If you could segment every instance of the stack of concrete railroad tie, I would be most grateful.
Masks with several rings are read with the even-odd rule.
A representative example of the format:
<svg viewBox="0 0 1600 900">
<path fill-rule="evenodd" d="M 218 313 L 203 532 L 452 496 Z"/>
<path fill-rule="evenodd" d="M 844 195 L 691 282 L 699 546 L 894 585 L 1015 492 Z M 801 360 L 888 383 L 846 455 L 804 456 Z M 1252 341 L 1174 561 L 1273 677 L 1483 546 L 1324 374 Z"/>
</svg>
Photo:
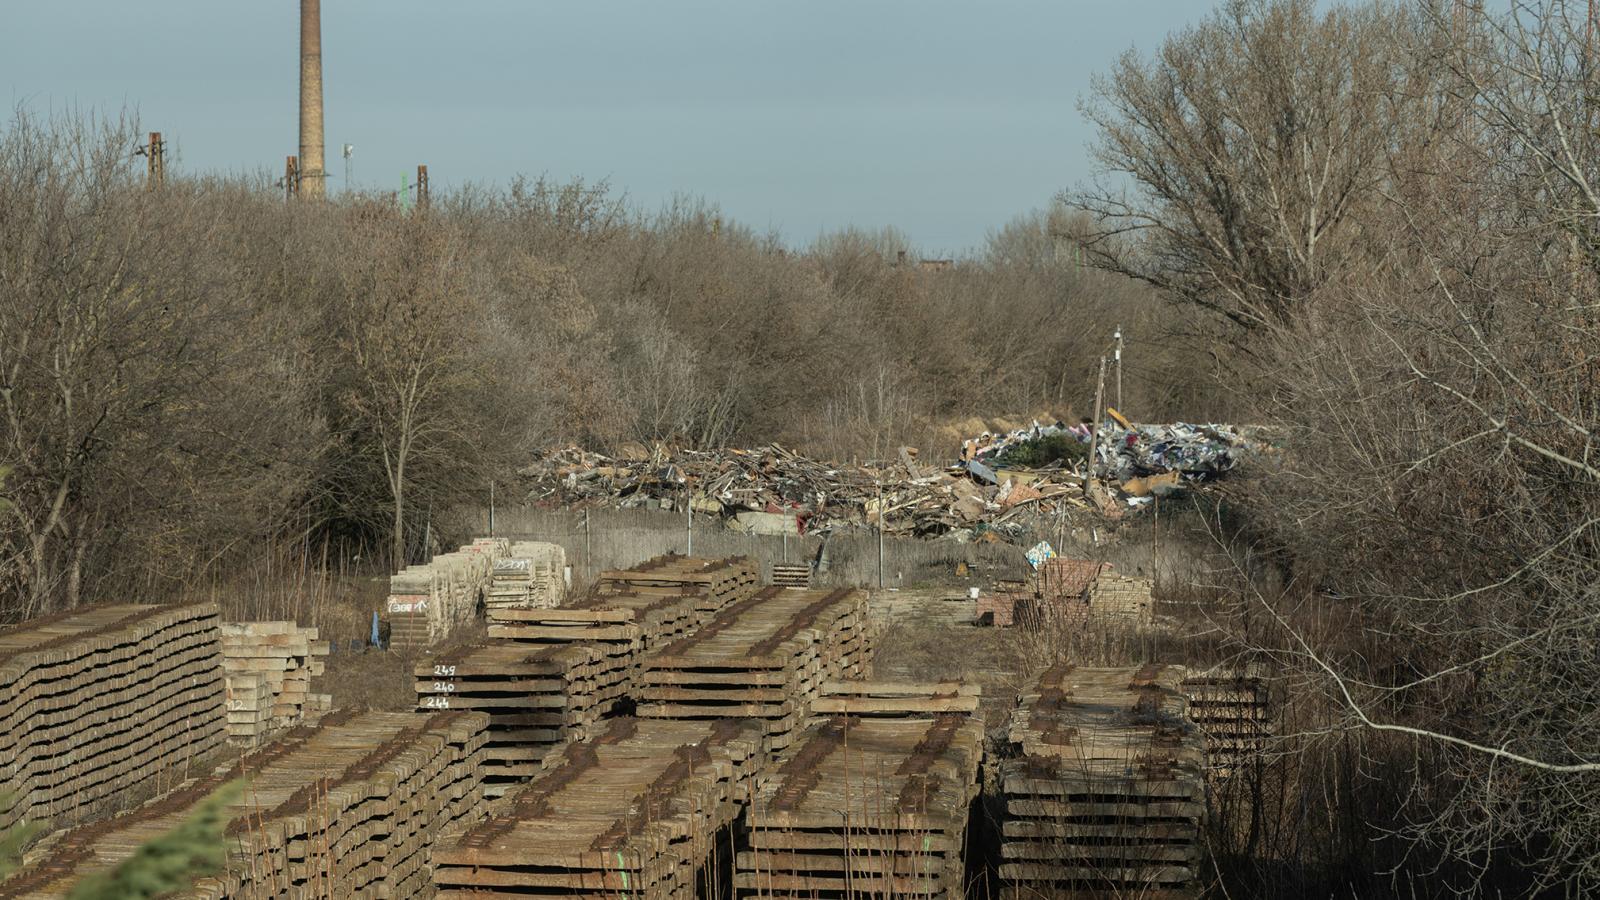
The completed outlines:
<svg viewBox="0 0 1600 900">
<path fill-rule="evenodd" d="M 224 680 L 218 630 L 219 614 L 215 604 L 160 606 L 116 604 L 51 616 L 0 631 L 0 803 L 0 834 L 21 821 L 54 820 L 58 826 L 86 820 L 121 793 L 158 776 L 172 777 L 197 759 L 217 750 L 225 738 Z"/>
<path fill-rule="evenodd" d="M 386 613 L 390 628 L 390 643 L 397 647 L 425 647 L 444 639 L 456 628 L 472 620 L 490 583 L 494 560 L 509 550 L 509 543 L 501 539 L 482 538 L 453 552 L 436 555 L 426 564 L 408 566 L 391 577 Z"/>
<path fill-rule="evenodd" d="M 603 645 L 609 654 L 626 659 L 629 677 L 621 692 L 630 692 L 640 654 L 678 640 L 702 625 L 725 606 L 747 598 L 755 589 L 755 565 L 747 559 L 707 560 L 671 556 L 655 558 L 631 570 L 605 573 L 595 591 L 585 598 L 556 609 L 498 609 L 489 611 L 489 638 L 531 644 L 597 643 Z"/>
<path fill-rule="evenodd" d="M 1214 775 L 1225 777 L 1261 758 L 1275 730 L 1269 682 L 1257 666 L 1251 665 L 1241 669 L 1221 669 L 1203 673 L 1191 673 L 1183 682 L 1182 688 L 1188 696 L 1190 717 L 1205 735 L 1208 766 Z"/>
<path fill-rule="evenodd" d="M 569 740 L 582 739 L 621 694 L 628 676 L 631 656 L 613 653 L 606 643 L 529 645 L 510 642 L 488 644 L 422 660 L 414 668 L 421 710 L 462 709 L 481 711 L 489 716 L 484 773 L 488 794 L 499 797 L 513 784 L 537 773 L 545 759 Z"/>
<path fill-rule="evenodd" d="M 1061 662 L 1047 670 L 1033 689 L 1024 693 L 1009 725 L 1014 756 L 1002 763 L 1002 789 L 1006 802 L 1000 870 L 1006 896 L 1018 898 L 1062 890 L 1097 890 L 1149 897 L 1195 897 L 1200 829 L 1204 811 L 1204 738 L 1186 717 L 1186 700 L 1179 687 L 1184 671 L 1176 666 L 1147 665 L 1141 668 L 1078 668 Z"/>
<path fill-rule="evenodd" d="M 782 587 L 809 588 L 812 574 L 810 565 L 806 563 L 791 564 L 781 563 L 772 563 L 771 568 L 771 584 Z"/>
<path fill-rule="evenodd" d="M 861 676 L 869 664 L 871 649 L 867 632 L 866 593 L 851 589 L 805 591 L 769 587 L 724 609 L 717 617 L 692 633 L 647 655 L 642 662 L 638 693 L 639 715 L 652 718 L 711 719 L 732 716 L 762 719 L 770 749 L 784 747 L 809 711 L 809 706 L 826 680 Z"/>
<path fill-rule="evenodd" d="M 860 682 L 828 685 L 828 694 L 815 701 L 816 717 L 758 781 L 742 848 L 736 858 L 736 896 L 786 898 L 895 896 L 958 899 L 965 896 L 963 851 L 971 803 L 977 794 L 984 726 L 973 714 L 977 708 L 978 688 L 964 685 Z"/>
<path fill-rule="evenodd" d="M 551 608 L 560 606 L 565 594 L 565 550 L 557 544 L 539 542 L 513 542 L 505 555 L 494 559 L 490 582 L 485 595 L 485 607 L 491 611 L 502 608 Z"/>
<path fill-rule="evenodd" d="M 326 713 L 331 703 L 330 695 L 310 693 L 311 679 L 323 675 L 325 658 L 329 652 L 329 643 L 317 639 L 317 628 L 303 628 L 292 622 L 254 622 L 246 623 L 226 623 L 221 626 L 221 640 L 227 687 L 228 737 L 231 743 L 252 748 L 268 733 Z"/>
<path fill-rule="evenodd" d="M 14 876 L 0 884 L 0 897 L 64 898 L 88 876 L 110 870 L 133 855 L 139 846 L 170 831 L 192 816 L 201 802 L 226 785 L 242 782 L 224 810 L 227 858 L 223 873 L 199 879 L 184 896 L 197 898 L 420 897 L 432 892 L 427 876 L 432 844 L 442 835 L 459 834 L 483 817 L 484 803 L 477 777 L 484 721 L 472 713 L 413 714 L 369 712 L 330 715 L 318 726 L 298 726 L 276 741 L 162 799 L 108 821 L 66 832 L 38 847 Z"/>
<path fill-rule="evenodd" d="M 510 795 L 493 816 L 452 845 L 434 851 L 434 878 L 442 899 L 467 900 L 538 895 L 643 900 L 694 900 L 699 880 L 711 896 L 717 896 L 718 861 L 731 851 L 729 827 L 738 814 L 760 760 L 759 729 L 750 722 L 668 722 L 624 718 L 609 719 L 606 730 L 587 741 L 569 745 L 544 776 Z"/>
</svg>

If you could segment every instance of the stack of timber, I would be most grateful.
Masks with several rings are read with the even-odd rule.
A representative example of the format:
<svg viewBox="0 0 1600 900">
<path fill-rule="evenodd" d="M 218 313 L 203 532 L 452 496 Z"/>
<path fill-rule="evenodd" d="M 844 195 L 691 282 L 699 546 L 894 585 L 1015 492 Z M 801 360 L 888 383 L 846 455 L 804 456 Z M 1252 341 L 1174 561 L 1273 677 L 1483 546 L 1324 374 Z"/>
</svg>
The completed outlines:
<svg viewBox="0 0 1600 900">
<path fill-rule="evenodd" d="M 505 555 L 494 559 L 490 582 L 485 595 L 485 607 L 491 611 L 500 608 L 551 608 L 560 606 L 565 593 L 565 550 L 558 545 L 542 542 L 513 542 Z"/>
<path fill-rule="evenodd" d="M 0 834 L 21 821 L 55 820 L 58 826 L 88 819 L 118 794 L 157 775 L 169 774 L 218 749 L 225 738 L 224 685 L 217 606 L 209 604 L 166 606 L 115 604 L 55 615 L 0 630 L 0 803 Z"/>
<path fill-rule="evenodd" d="M 861 682 L 828 685 L 829 694 L 816 701 L 818 716 L 757 783 L 743 847 L 736 857 L 735 889 L 737 897 L 837 897 L 896 896 L 958 898 L 965 896 L 963 848 L 971 803 L 977 795 L 984 729 L 976 717 L 979 689 L 969 685 Z"/>
<path fill-rule="evenodd" d="M 1189 715 L 1205 736 L 1207 760 L 1213 774 L 1225 777 L 1254 760 L 1260 759 L 1275 731 L 1270 688 L 1259 667 L 1252 664 L 1242 669 L 1223 669 L 1191 674 L 1183 681 L 1182 687 L 1189 699 Z"/>
<path fill-rule="evenodd" d="M 771 567 L 771 584 L 782 587 L 807 588 L 811 587 L 811 568 L 809 564 L 803 563 L 795 564 L 773 563 Z"/>
<path fill-rule="evenodd" d="M 801 590 L 769 587 L 730 606 L 703 627 L 645 656 L 638 679 L 638 714 L 643 717 L 682 719 L 750 717 L 762 720 L 771 749 L 784 746 L 808 714 L 810 703 L 829 679 L 862 677 L 872 654 L 865 593 L 857 589 Z"/>
<path fill-rule="evenodd" d="M 1179 666 L 1148 665 L 1141 668 L 1078 668 L 1062 662 L 1047 670 L 1013 713 L 1009 734 L 1016 756 L 1002 762 L 1002 787 L 1007 809 L 999 872 L 1009 897 L 1026 897 L 1066 890 L 1099 890 L 1141 896 L 1197 896 L 1195 867 L 1199 857 L 1199 829 L 1205 808 L 1203 735 L 1185 718 L 1186 700 L 1179 687 L 1184 673 Z"/>
<path fill-rule="evenodd" d="M 573 898 L 627 897 L 631 900 L 694 900 L 697 882 L 714 883 L 716 854 L 730 852 L 729 827 L 739 812 L 760 762 L 759 729 L 749 721 L 671 722 L 622 718 L 608 720 L 606 730 L 586 742 L 570 744 L 545 775 L 503 801 L 496 814 L 453 844 L 434 851 L 434 879 L 442 898 L 457 900 L 538 895 Z"/>
<path fill-rule="evenodd" d="M 514 784 L 538 773 L 544 760 L 570 740 L 581 740 L 624 692 L 633 662 L 633 655 L 614 652 L 613 645 L 595 642 L 533 646 L 512 642 L 499 642 L 468 648 L 419 662 L 413 672 L 421 710 L 464 709 L 484 712 L 488 717 L 483 774 L 489 796 L 501 796 Z"/>
<path fill-rule="evenodd" d="M 183 896 L 199 898 L 424 897 L 432 893 L 427 875 L 433 844 L 443 835 L 458 835 L 483 817 L 484 801 L 476 778 L 484 721 L 477 713 L 442 713 L 430 716 L 374 712 L 351 714 L 332 713 L 320 726 L 298 726 L 276 742 L 185 786 L 182 790 L 113 819 L 69 831 L 35 848 L 19 871 L 0 885 L 0 898 L 65 898 L 87 877 L 112 869 L 133 855 L 140 845 L 181 825 L 215 791 L 244 780 L 243 790 L 235 787 L 224 810 L 227 856 L 224 872 L 199 879 Z"/>
<path fill-rule="evenodd" d="M 329 643 L 318 640 L 317 628 L 302 628 L 293 622 L 224 623 L 221 627 L 221 641 L 227 693 L 228 736 L 231 743 L 251 748 L 270 731 L 288 727 L 326 712 L 331 704 L 330 695 L 310 693 L 311 680 L 323 674 Z"/>
</svg>

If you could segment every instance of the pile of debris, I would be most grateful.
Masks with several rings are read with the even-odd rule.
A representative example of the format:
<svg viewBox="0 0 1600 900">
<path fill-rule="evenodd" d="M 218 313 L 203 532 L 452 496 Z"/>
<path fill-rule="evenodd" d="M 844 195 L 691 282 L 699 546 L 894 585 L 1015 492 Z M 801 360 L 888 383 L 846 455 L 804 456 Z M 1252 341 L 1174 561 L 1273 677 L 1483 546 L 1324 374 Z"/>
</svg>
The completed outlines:
<svg viewBox="0 0 1600 900">
<path fill-rule="evenodd" d="M 979 538 L 992 531 L 1000 540 L 1021 537 L 1030 514 L 1091 508 L 1083 491 L 1090 427 L 1035 424 L 1003 435 L 984 434 L 965 443 L 961 458 L 948 465 L 920 463 L 916 448 L 901 448 L 896 459 L 858 464 L 836 464 L 811 459 L 775 444 L 757 448 L 698 451 L 659 447 L 621 459 L 571 446 L 549 453 L 521 471 L 529 481 L 529 501 L 541 505 L 692 510 L 694 515 L 720 518 L 731 527 L 757 534 L 823 534 L 881 523 L 885 533 L 901 536 Z M 1214 425 L 1133 425 L 1114 412 L 1095 443 L 1094 478 L 1107 484 L 1107 494 L 1093 505 L 1115 515 L 1189 482 L 1212 478 L 1232 469 L 1243 453 L 1261 445 L 1245 428 Z M 1046 439 L 1084 445 L 1076 456 L 1027 466 L 1013 463 L 1019 446 Z"/>
<path fill-rule="evenodd" d="M 943 466 L 919 464 L 915 448 L 903 448 L 897 460 L 862 464 L 834 464 L 813 460 L 775 444 L 760 448 L 701 451 L 660 449 L 645 459 L 621 460 L 572 447 L 553 452 L 521 471 L 530 480 L 530 502 L 574 508 L 595 507 L 682 509 L 691 502 L 696 516 L 719 517 L 731 527 L 754 533 L 823 534 L 881 523 L 887 534 L 928 537 L 950 534 L 976 536 L 992 530 L 1007 538 L 1022 533 L 1021 512 L 1033 507 L 1053 512 L 1057 502 L 1083 508 L 1081 478 L 1065 470 L 1002 473 L 1003 478 L 978 479 L 962 464 Z"/>
<path fill-rule="evenodd" d="M 1042 426 L 1037 420 L 1029 426 L 998 435 L 986 432 L 963 443 L 962 464 L 975 479 L 998 483 L 1008 460 L 1018 456 L 1023 449 L 1045 442 L 1082 446 L 1081 456 L 1086 459 L 1093 448 L 1093 478 L 1108 485 L 1107 496 L 1097 504 L 1109 512 L 1112 505 L 1137 508 L 1151 502 L 1152 498 L 1178 491 L 1184 483 L 1210 480 L 1232 470 L 1244 455 L 1267 450 L 1271 445 L 1263 428 L 1212 424 L 1134 424 L 1113 409 L 1107 409 L 1108 418 L 1099 428 L 1097 440 L 1089 424 L 1070 425 L 1060 422 Z M 1085 465 L 1074 462 L 1072 472 L 1081 479 Z"/>
</svg>

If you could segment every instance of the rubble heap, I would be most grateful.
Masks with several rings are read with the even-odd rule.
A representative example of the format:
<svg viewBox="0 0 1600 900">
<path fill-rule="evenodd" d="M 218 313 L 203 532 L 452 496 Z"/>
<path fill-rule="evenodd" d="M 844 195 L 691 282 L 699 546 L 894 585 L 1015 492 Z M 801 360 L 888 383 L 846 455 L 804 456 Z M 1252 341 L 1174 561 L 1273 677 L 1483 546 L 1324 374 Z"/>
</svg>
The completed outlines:
<svg viewBox="0 0 1600 900">
<path fill-rule="evenodd" d="M 881 523 L 886 534 L 932 536 L 973 529 L 1021 532 L 1020 515 L 1027 508 L 1055 509 L 1056 502 L 1083 507 L 1081 482 L 1075 474 L 1062 470 L 1008 474 L 1004 484 L 976 480 L 963 465 L 935 466 L 918 464 L 915 451 L 906 447 L 896 461 L 864 464 L 833 464 L 810 459 L 777 445 L 714 451 L 662 450 L 648 460 L 625 461 L 571 447 L 551 453 L 522 472 L 531 481 L 530 501 L 568 507 L 681 508 L 692 501 L 696 515 L 719 517 L 734 527 L 776 533 L 821 534 Z"/>
<path fill-rule="evenodd" d="M 1087 458 L 1090 427 L 1035 424 L 1003 435 L 984 434 L 965 442 L 961 458 L 946 465 L 920 463 L 915 448 L 902 448 L 895 459 L 857 464 L 833 463 L 811 459 L 775 444 L 749 449 L 689 450 L 662 447 L 633 459 L 619 459 L 571 446 L 549 453 L 521 471 L 530 482 L 529 501 L 572 508 L 597 507 L 681 509 L 691 503 L 696 514 L 719 517 L 735 527 L 772 533 L 824 533 L 881 523 L 885 533 L 925 537 L 991 529 L 1007 537 L 1023 530 L 1023 513 L 1084 509 L 1084 462 L 1062 459 L 1028 467 L 1015 461 L 1016 451 L 1030 442 L 1050 439 L 1083 446 L 1076 457 Z M 1256 429 L 1222 425 L 1136 425 L 1117 418 L 1102 425 L 1096 445 L 1094 477 L 1109 484 L 1113 497 L 1099 506 L 1136 507 L 1183 484 L 1215 477 L 1233 469 L 1243 454 L 1264 447 Z"/>
</svg>

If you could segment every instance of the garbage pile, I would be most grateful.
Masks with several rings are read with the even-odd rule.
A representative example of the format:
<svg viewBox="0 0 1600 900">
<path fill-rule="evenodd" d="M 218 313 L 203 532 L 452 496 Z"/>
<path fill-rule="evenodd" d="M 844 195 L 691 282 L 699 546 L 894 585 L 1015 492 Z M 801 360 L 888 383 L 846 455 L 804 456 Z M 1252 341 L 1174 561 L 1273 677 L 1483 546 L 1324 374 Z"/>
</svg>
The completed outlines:
<svg viewBox="0 0 1600 900">
<path fill-rule="evenodd" d="M 1213 478 L 1234 468 L 1241 454 L 1257 444 L 1233 425 L 1133 425 L 1119 419 L 1102 425 L 1095 453 L 1095 485 L 1086 493 L 1084 483 L 1090 431 L 1088 425 L 1037 424 L 1002 435 L 987 435 L 965 442 L 961 459 L 945 466 L 920 463 L 915 448 L 901 448 L 896 460 L 841 465 L 812 459 L 775 444 L 749 449 L 692 450 L 640 447 L 626 459 L 570 447 L 551 452 L 520 472 L 529 482 L 528 502 L 570 508 L 594 507 L 692 509 L 695 516 L 719 517 L 735 529 L 764 534 L 820 534 L 881 523 L 884 533 L 920 537 L 951 535 L 966 539 L 1012 540 L 1025 534 L 1034 515 L 1093 508 L 1114 518 L 1181 488 L 1183 483 Z M 1060 455 L 1040 463 L 1038 454 L 1019 454 L 1018 449 L 1045 438 Z"/>
<path fill-rule="evenodd" d="M 918 464 L 916 449 L 903 447 L 897 460 L 862 464 L 834 464 L 814 460 L 775 444 L 757 448 L 704 451 L 657 449 L 646 458 L 622 460 L 570 446 L 549 454 L 521 472 L 530 481 L 529 502 L 575 508 L 590 506 L 679 509 L 692 502 L 695 516 L 719 516 L 733 527 L 756 533 L 823 534 L 882 522 L 884 533 L 911 536 L 936 536 L 957 532 L 959 536 L 980 537 L 993 531 L 997 540 L 1023 533 L 1022 512 L 1031 509 L 1054 511 L 1058 502 L 1083 509 L 1081 480 L 1069 471 L 1004 473 L 1006 478 L 985 481 L 973 478 L 963 465 L 939 466 Z"/>
<path fill-rule="evenodd" d="M 1176 423 L 1135 425 L 1112 411 L 1110 419 L 1101 425 L 1094 447 L 1094 478 L 1105 485 L 1104 511 L 1110 502 L 1136 508 L 1182 488 L 1183 483 L 1214 479 L 1233 469 L 1243 455 L 1266 449 L 1260 430 L 1229 425 Z M 963 442 L 963 466 L 974 478 L 998 483 L 1000 466 L 1029 447 L 1053 442 L 1058 452 L 1062 443 L 1080 445 L 1079 455 L 1086 463 L 1092 434 L 1090 424 L 1067 425 L 1059 422 L 1045 426 L 1038 423 L 1000 435 L 986 433 Z M 1073 473 L 1082 476 L 1084 462 L 1071 463 Z"/>
</svg>

